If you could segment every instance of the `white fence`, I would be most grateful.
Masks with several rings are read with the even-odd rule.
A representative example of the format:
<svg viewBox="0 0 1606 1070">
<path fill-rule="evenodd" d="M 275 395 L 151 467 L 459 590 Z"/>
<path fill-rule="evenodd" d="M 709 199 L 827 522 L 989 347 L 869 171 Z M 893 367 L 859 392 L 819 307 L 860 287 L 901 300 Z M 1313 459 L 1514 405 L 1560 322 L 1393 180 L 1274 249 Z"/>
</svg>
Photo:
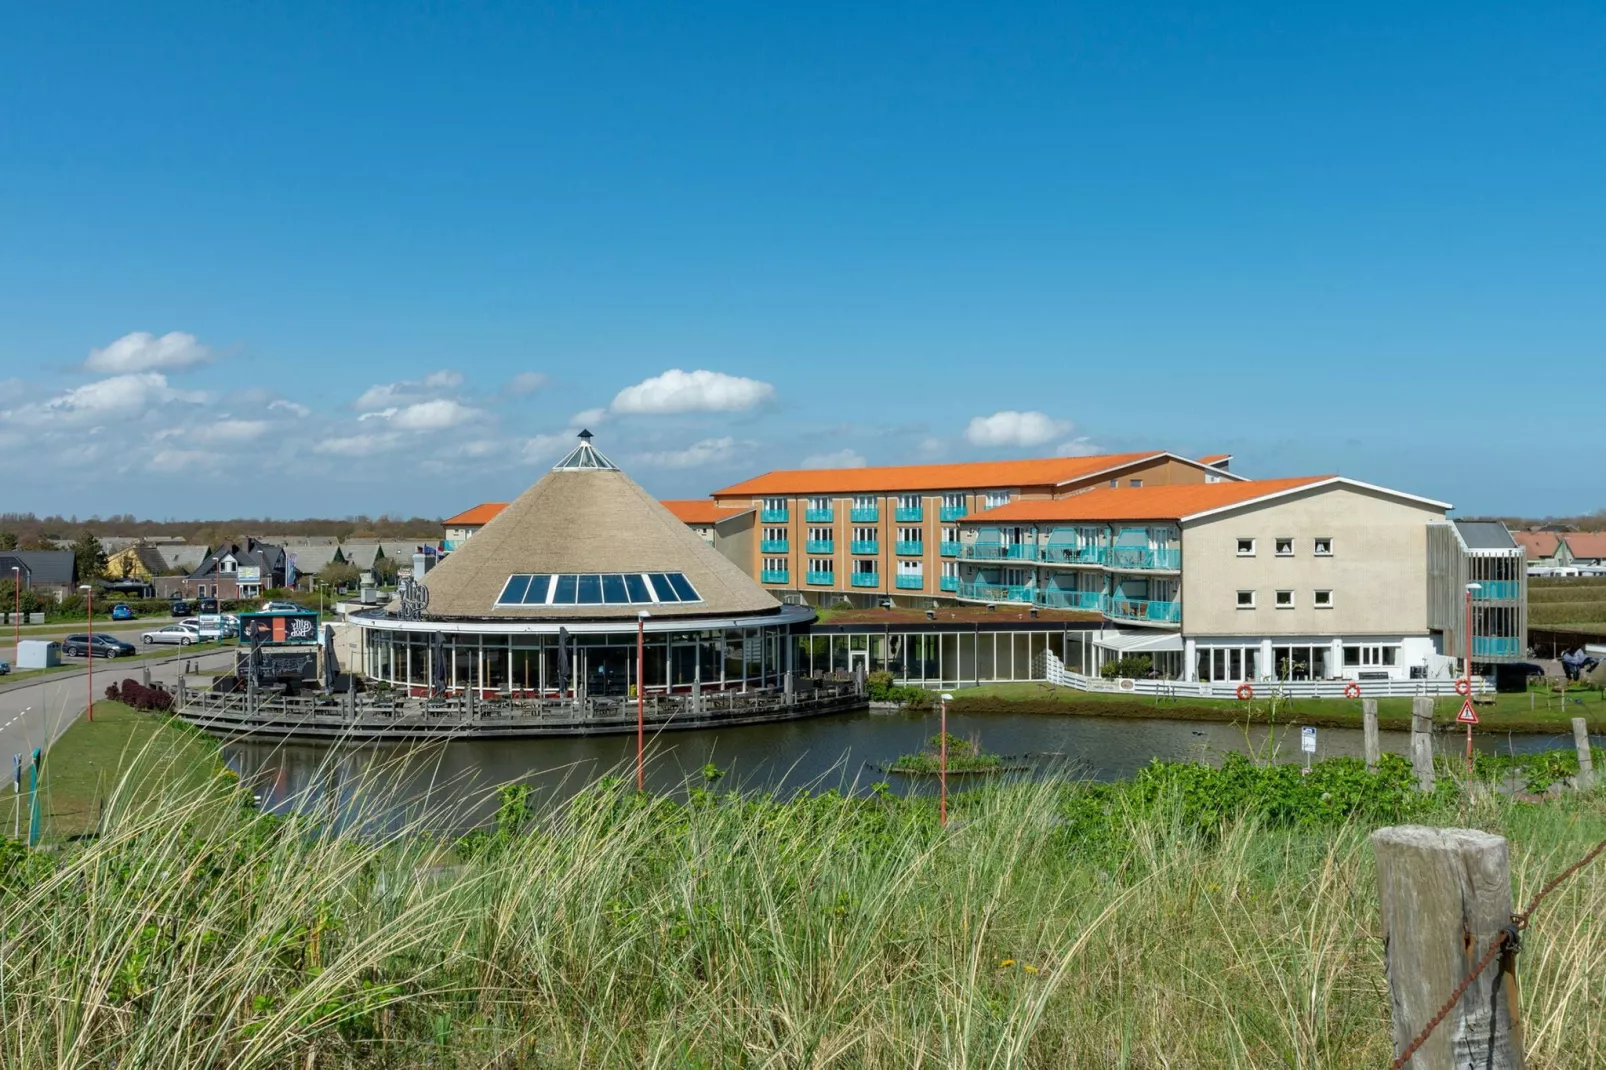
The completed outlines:
<svg viewBox="0 0 1606 1070">
<path fill-rule="evenodd" d="M 1035 675 L 1053 684 L 1090 692 L 1115 693 L 1172 698 L 1236 699 L 1243 684 L 1235 682 L 1195 682 L 1172 680 L 1092 677 L 1067 669 L 1051 650 L 1040 655 L 1044 660 Z M 1343 680 L 1312 680 L 1294 681 L 1265 678 L 1247 683 L 1254 698 L 1281 697 L 1285 698 L 1402 697 L 1455 695 L 1455 678 L 1349 681 Z M 1493 693 L 1492 682 L 1486 678 L 1473 676 L 1472 685 L 1474 693 Z"/>
<path fill-rule="evenodd" d="M 45 623 L 45 615 L 43 611 L 30 612 L 15 614 L 9 611 L 0 613 L 0 622 L 8 626 L 17 623 L 32 625 Z"/>
</svg>

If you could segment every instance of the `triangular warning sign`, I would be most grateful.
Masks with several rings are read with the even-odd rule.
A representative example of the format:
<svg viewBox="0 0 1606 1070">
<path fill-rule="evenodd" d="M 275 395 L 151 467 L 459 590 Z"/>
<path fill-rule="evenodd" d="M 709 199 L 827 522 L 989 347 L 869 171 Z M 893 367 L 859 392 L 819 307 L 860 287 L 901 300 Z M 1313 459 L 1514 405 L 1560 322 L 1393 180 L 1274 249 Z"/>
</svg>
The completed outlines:
<svg viewBox="0 0 1606 1070">
<path fill-rule="evenodd" d="M 1479 724 L 1479 719 L 1470 697 L 1465 697 L 1462 707 L 1456 718 L 1456 722 L 1472 725 Z"/>
</svg>

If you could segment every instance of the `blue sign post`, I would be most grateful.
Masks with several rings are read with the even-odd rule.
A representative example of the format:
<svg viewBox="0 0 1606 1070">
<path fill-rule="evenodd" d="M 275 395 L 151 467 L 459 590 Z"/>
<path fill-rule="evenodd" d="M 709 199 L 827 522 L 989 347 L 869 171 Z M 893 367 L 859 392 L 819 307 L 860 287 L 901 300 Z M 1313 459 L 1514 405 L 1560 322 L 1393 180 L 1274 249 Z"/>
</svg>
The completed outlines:
<svg viewBox="0 0 1606 1070">
<path fill-rule="evenodd" d="M 20 788 L 22 776 L 22 753 L 14 753 L 13 758 L 14 821 L 13 832 L 13 839 L 20 839 L 20 815 L 21 811 L 20 794 Z"/>
<path fill-rule="evenodd" d="M 28 845 L 32 847 L 37 845 L 40 835 L 40 814 L 38 794 L 38 785 L 39 773 L 43 755 L 41 749 L 35 748 L 32 754 L 32 762 L 30 768 L 30 824 Z"/>
</svg>

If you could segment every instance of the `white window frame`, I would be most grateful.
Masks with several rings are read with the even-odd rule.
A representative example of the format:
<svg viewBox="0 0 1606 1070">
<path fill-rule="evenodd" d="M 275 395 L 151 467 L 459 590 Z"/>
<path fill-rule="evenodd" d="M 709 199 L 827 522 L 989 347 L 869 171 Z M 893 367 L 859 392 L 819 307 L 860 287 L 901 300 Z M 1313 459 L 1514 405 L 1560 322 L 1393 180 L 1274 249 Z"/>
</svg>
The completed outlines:
<svg viewBox="0 0 1606 1070">
<path fill-rule="evenodd" d="M 878 503 L 877 497 L 873 495 L 857 495 L 853 497 L 852 504 L 852 508 L 878 508 Z"/>
<path fill-rule="evenodd" d="M 923 533 L 923 528 L 916 526 L 905 526 L 897 528 L 897 541 L 902 542 L 924 542 Z"/>
<path fill-rule="evenodd" d="M 1253 538 L 1238 537 L 1236 540 L 1236 556 L 1241 557 L 1254 557 L 1256 554 L 1256 540 Z"/>
<path fill-rule="evenodd" d="M 963 493 L 946 493 L 942 495 L 941 504 L 943 508 L 966 508 L 966 495 Z"/>
<path fill-rule="evenodd" d="M 808 536 L 809 541 L 830 541 L 834 542 L 834 528 L 829 526 L 812 526 L 808 528 Z"/>
<path fill-rule="evenodd" d="M 1288 589 L 1276 590 L 1274 594 L 1274 607 L 1280 610 L 1287 609 L 1292 609 L 1296 607 L 1295 591 Z"/>
<path fill-rule="evenodd" d="M 901 576 L 923 576 L 923 562 L 919 559 L 905 559 L 897 561 L 897 574 Z"/>
<path fill-rule="evenodd" d="M 788 537 L 788 529 L 785 527 L 773 526 L 766 526 L 763 530 L 762 539 L 765 541 L 785 541 Z"/>
<path fill-rule="evenodd" d="M 958 579 L 960 574 L 959 563 L 955 561 L 945 561 L 941 563 L 941 573 L 942 578 L 949 578 Z"/>
<path fill-rule="evenodd" d="M 817 510 L 828 510 L 832 509 L 832 499 L 829 497 L 810 497 L 807 501 L 807 508 Z"/>
<path fill-rule="evenodd" d="M 856 542 L 865 541 L 879 542 L 879 529 L 874 526 L 856 526 L 853 528 L 852 541 Z"/>
<path fill-rule="evenodd" d="M 766 510 L 787 510 L 787 499 L 781 497 L 767 497 L 762 499 L 762 508 Z"/>
<path fill-rule="evenodd" d="M 879 563 L 875 557 L 857 557 L 852 560 L 851 575 L 874 575 L 879 573 Z"/>
<path fill-rule="evenodd" d="M 834 559 L 827 557 L 808 557 L 806 572 L 813 574 L 818 574 L 834 575 Z"/>
<path fill-rule="evenodd" d="M 960 529 L 956 526 L 942 526 L 940 533 L 940 541 L 944 543 L 956 543 L 960 542 Z"/>
<path fill-rule="evenodd" d="M 766 571 L 788 571 L 788 559 L 784 557 L 765 557 L 763 560 L 763 569 Z"/>
<path fill-rule="evenodd" d="M 1329 557 L 1333 555 L 1333 542 L 1332 537 L 1315 537 L 1313 540 L 1313 556 Z M 1325 543 L 1325 549 L 1322 547 Z"/>
<path fill-rule="evenodd" d="M 1257 608 L 1257 594 L 1255 590 L 1240 590 L 1236 592 L 1236 607 L 1239 609 L 1253 609 Z M 1246 602 L 1244 595 L 1249 596 Z"/>
<path fill-rule="evenodd" d="M 917 494 L 899 494 L 896 500 L 897 508 L 908 509 L 919 509 L 923 507 L 923 499 L 921 495 Z"/>
<path fill-rule="evenodd" d="M 1295 539 L 1291 537 L 1278 537 L 1274 539 L 1274 556 L 1281 557 L 1293 557 L 1295 553 Z"/>
<path fill-rule="evenodd" d="M 1007 490 L 988 490 L 983 492 L 984 507 L 988 509 L 996 508 L 1009 504 L 1012 497 L 1011 492 Z"/>
<path fill-rule="evenodd" d="M 1317 589 L 1313 591 L 1313 607 L 1319 609 L 1330 609 L 1334 607 L 1334 598 L 1332 589 Z"/>
</svg>

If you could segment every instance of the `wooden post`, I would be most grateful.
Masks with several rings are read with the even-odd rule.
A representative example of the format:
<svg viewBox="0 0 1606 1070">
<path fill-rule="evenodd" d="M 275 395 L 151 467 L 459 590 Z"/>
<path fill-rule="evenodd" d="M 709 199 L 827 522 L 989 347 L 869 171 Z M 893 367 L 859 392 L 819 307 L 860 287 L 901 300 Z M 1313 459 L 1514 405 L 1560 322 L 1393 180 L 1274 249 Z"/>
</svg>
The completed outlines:
<svg viewBox="0 0 1606 1070">
<path fill-rule="evenodd" d="M 1380 749 L 1378 729 L 1377 701 L 1373 699 L 1363 699 L 1363 732 L 1365 764 L 1368 772 L 1375 772 L 1380 759 Z"/>
<path fill-rule="evenodd" d="M 1510 883 L 1506 839 L 1476 830 L 1405 826 L 1380 829 L 1372 835 L 1379 880 L 1387 978 L 1390 991 L 1394 1051 L 1400 1054 L 1426 1025 L 1511 921 Z M 1518 1012 L 1514 954 L 1502 954 L 1483 971 L 1405 1067 L 1418 1070 L 1474 1066 L 1491 1070 L 1523 1070 L 1524 1060 Z"/>
<path fill-rule="evenodd" d="M 1585 719 L 1581 717 L 1571 718 L 1571 722 L 1579 766 L 1579 773 L 1575 782 L 1578 790 L 1588 791 L 1593 789 L 1595 782 L 1589 736 Z"/>
<path fill-rule="evenodd" d="M 1411 759 L 1420 790 L 1430 792 L 1434 790 L 1435 778 L 1433 763 L 1432 728 L 1433 701 L 1431 697 L 1419 696 L 1413 698 L 1412 716 Z"/>
</svg>

